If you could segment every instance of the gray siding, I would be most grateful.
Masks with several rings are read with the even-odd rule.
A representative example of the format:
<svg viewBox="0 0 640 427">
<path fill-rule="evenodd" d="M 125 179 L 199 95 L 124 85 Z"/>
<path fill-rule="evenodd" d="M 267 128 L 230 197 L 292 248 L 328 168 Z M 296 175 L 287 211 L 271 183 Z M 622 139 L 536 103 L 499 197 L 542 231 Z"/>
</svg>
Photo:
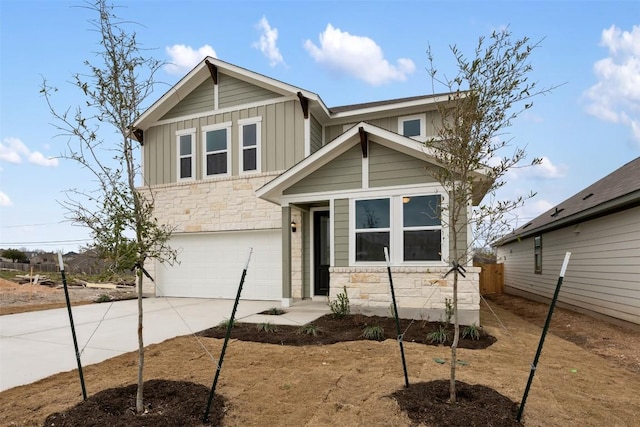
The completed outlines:
<svg viewBox="0 0 640 427">
<path fill-rule="evenodd" d="M 311 153 L 313 153 L 322 147 L 322 125 L 312 116 L 310 116 L 310 143 Z"/>
<path fill-rule="evenodd" d="M 347 267 L 349 264 L 349 203 L 348 199 L 338 199 L 334 201 L 334 249 L 335 267 Z"/>
<path fill-rule="evenodd" d="M 219 99 L 218 104 L 219 108 L 224 108 L 246 104 L 280 97 L 282 96 L 268 90 L 244 81 L 228 76 L 224 74 L 220 74 L 219 79 Z"/>
<path fill-rule="evenodd" d="M 362 184 L 362 170 L 361 151 L 359 146 L 355 146 L 328 164 L 320 168 L 286 190 L 283 194 L 292 194 L 313 193 L 325 191 L 347 190 L 352 189 L 361 188 Z"/>
<path fill-rule="evenodd" d="M 411 116 L 421 114 L 425 114 L 426 119 L 425 123 L 426 129 L 426 136 L 429 137 L 436 136 L 436 130 L 439 126 L 439 113 L 436 111 L 429 111 L 421 113 L 412 113 L 387 117 L 364 120 L 367 123 L 398 134 L 398 121 L 400 117 Z M 347 129 L 357 124 L 355 123 L 345 123 L 326 127 L 326 136 L 327 141 L 330 141 L 341 135 L 346 124 L 348 124 Z"/>
<path fill-rule="evenodd" d="M 214 111 L 214 85 L 212 79 L 209 78 L 203 82 L 200 86 L 190 93 L 166 114 L 162 118 L 162 120 L 210 111 Z"/>
<path fill-rule="evenodd" d="M 261 170 L 264 172 L 285 170 L 304 158 L 304 119 L 303 114 L 296 101 L 290 101 L 218 114 L 213 114 L 194 119 L 180 121 L 150 128 L 145 132 L 144 157 L 144 177 L 148 184 L 152 185 L 176 182 L 176 163 L 177 153 L 175 132 L 180 129 L 196 128 L 196 179 L 202 179 L 202 126 L 232 121 L 231 134 L 232 175 L 238 175 L 239 159 L 239 133 L 238 120 L 253 117 L 262 117 L 261 126 Z"/>
<path fill-rule="evenodd" d="M 505 287 L 514 291 L 522 291 L 548 298 L 552 297 L 565 253 L 569 250 L 572 254 L 559 297 L 560 302 L 633 323 L 640 324 L 640 207 L 631 209 L 582 223 L 577 228 L 573 226 L 547 233 L 542 235 L 542 274 L 534 274 L 533 237 L 501 247 L 498 252 L 499 260 L 505 263 Z"/>
<path fill-rule="evenodd" d="M 421 184 L 435 181 L 426 171 L 424 166 L 428 165 L 423 161 L 380 145 L 370 142 L 369 147 L 369 187 L 381 187 L 399 185 Z"/>
</svg>

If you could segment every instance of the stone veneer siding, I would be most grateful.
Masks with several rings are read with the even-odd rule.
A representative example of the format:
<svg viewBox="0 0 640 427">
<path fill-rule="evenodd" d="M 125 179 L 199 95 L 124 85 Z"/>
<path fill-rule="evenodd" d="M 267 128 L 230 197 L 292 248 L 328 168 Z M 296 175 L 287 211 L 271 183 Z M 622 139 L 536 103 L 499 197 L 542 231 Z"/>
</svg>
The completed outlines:
<svg viewBox="0 0 640 427">
<path fill-rule="evenodd" d="M 154 199 L 154 212 L 159 223 L 174 227 L 174 233 L 200 233 L 226 231 L 281 229 L 281 206 L 260 199 L 255 195 L 255 191 L 279 175 L 279 171 L 267 173 L 250 174 L 225 178 L 182 182 L 170 184 L 164 184 L 151 187 Z M 155 285 L 145 277 L 143 288 L 144 294 L 155 294 Z M 153 260 L 147 260 L 145 267 L 154 278 L 155 266 Z M 301 274 L 296 274 L 297 280 L 301 280 Z M 296 286 L 301 289 L 301 283 Z M 144 193 L 146 189 L 140 189 Z"/>
<path fill-rule="evenodd" d="M 445 317 L 445 298 L 453 299 L 453 273 L 445 278 L 442 276 L 450 269 L 447 267 L 391 267 L 396 300 L 400 317 L 438 321 Z M 335 299 L 338 293 L 343 292 L 345 287 L 353 311 L 374 315 L 390 315 L 392 302 L 387 267 L 332 267 L 330 271 L 330 299 Z M 464 325 L 479 324 L 479 306 L 480 302 L 479 285 L 479 267 L 467 267 L 466 278 L 459 276 L 458 293 L 459 322 Z"/>
</svg>

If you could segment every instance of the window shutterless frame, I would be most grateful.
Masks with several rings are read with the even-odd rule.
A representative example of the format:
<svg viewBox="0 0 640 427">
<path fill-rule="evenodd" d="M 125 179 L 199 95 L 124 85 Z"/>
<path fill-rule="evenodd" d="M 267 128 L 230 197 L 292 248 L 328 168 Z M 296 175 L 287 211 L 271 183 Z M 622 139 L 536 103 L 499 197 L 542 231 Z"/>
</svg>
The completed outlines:
<svg viewBox="0 0 640 427">
<path fill-rule="evenodd" d="M 185 181 L 194 180 L 196 175 L 195 165 L 196 149 L 195 151 L 196 129 L 194 128 L 190 128 L 188 129 L 180 130 L 176 131 L 176 152 L 177 164 L 176 169 L 177 181 Z"/>
<path fill-rule="evenodd" d="M 406 116 L 402 116 L 398 117 L 398 133 L 401 135 L 406 136 L 419 141 L 423 142 L 427 140 L 426 131 L 426 114 L 418 114 L 416 115 Z"/>
<path fill-rule="evenodd" d="M 261 169 L 261 117 L 252 117 L 238 120 L 239 142 L 239 168 L 240 174 L 246 173 L 259 172 Z"/>
<path fill-rule="evenodd" d="M 204 178 L 211 178 L 227 176 L 231 175 L 232 156 L 231 155 L 231 142 L 232 122 L 226 122 L 202 127 L 203 161 L 202 169 Z"/>
</svg>

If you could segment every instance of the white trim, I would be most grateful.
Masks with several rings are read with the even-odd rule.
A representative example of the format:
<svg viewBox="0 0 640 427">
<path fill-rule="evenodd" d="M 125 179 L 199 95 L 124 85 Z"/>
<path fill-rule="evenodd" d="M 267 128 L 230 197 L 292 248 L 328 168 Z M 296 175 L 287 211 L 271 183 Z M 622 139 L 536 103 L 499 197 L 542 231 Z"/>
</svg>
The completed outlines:
<svg viewBox="0 0 640 427">
<path fill-rule="evenodd" d="M 437 229 L 441 230 L 441 259 L 433 261 L 404 261 L 403 246 L 403 232 L 405 228 L 402 223 L 403 214 L 402 209 L 402 196 L 440 195 L 443 207 L 448 202 L 448 198 L 445 192 L 435 193 L 424 192 L 416 194 L 410 192 L 402 192 L 396 194 L 368 196 L 364 197 L 359 196 L 349 198 L 349 266 L 356 267 L 379 266 L 384 266 L 386 261 L 356 261 L 355 256 L 355 246 L 356 224 L 355 217 L 356 213 L 355 204 L 357 200 L 366 200 L 378 198 L 385 198 L 390 200 L 390 226 L 383 228 L 372 230 L 373 231 L 380 231 L 389 232 L 390 258 L 391 265 L 396 266 L 446 266 L 449 255 L 449 236 L 448 227 L 445 221 L 441 221 L 440 227 L 420 227 L 420 229 Z"/>
<path fill-rule="evenodd" d="M 310 140 L 311 136 L 310 117 L 305 119 L 304 120 L 304 156 L 307 157 L 311 154 L 311 142 Z"/>
<path fill-rule="evenodd" d="M 223 177 L 227 177 L 231 175 L 232 159 L 232 122 L 231 121 L 210 125 L 202 126 L 202 175 L 203 179 L 213 179 Z M 206 133 L 213 131 L 221 130 L 226 129 L 226 143 L 227 163 L 227 172 L 223 174 L 217 174 L 207 175 L 207 156 L 209 153 L 206 148 Z M 218 153 L 222 151 L 217 151 Z"/>
<path fill-rule="evenodd" d="M 219 108 L 219 86 L 218 84 L 214 84 L 214 110 L 218 110 Z"/>
<path fill-rule="evenodd" d="M 466 254 L 467 252 L 467 258 L 465 261 L 466 265 L 472 264 L 473 254 L 471 250 L 475 237 L 473 234 L 472 217 L 473 219 L 473 206 L 471 201 L 469 201 L 467 207 L 467 249 Z"/>
<path fill-rule="evenodd" d="M 259 172 L 261 171 L 261 138 L 262 140 L 261 127 L 262 117 L 260 116 L 238 120 L 238 163 L 239 165 L 238 174 L 241 175 Z M 248 170 L 244 170 L 244 163 L 243 151 L 246 149 L 252 149 L 254 146 L 246 147 L 243 146 L 243 127 L 254 124 L 256 125 L 256 142 L 255 146 L 256 154 L 256 169 Z"/>
<path fill-rule="evenodd" d="M 330 241 L 330 264 L 331 268 L 334 264 L 333 259 L 333 222 L 332 215 L 333 209 L 330 207 L 315 207 L 310 209 L 309 213 L 310 221 L 310 265 L 310 295 L 312 298 L 320 296 L 315 294 L 315 249 L 314 245 L 315 231 L 315 223 L 314 216 L 315 212 L 329 211 Z"/>
<path fill-rule="evenodd" d="M 176 181 L 179 182 L 192 181 L 196 179 L 196 128 L 187 128 L 189 129 L 178 130 L 175 132 L 176 144 Z M 191 176 L 186 178 L 181 178 L 181 161 L 182 157 L 180 153 L 180 136 L 191 135 Z M 188 156 L 184 156 L 185 158 Z"/>
<path fill-rule="evenodd" d="M 425 142 L 427 138 L 426 131 L 426 114 L 417 114 L 413 115 L 403 116 L 398 117 L 398 134 L 405 136 L 403 133 L 403 125 L 405 121 L 420 120 L 420 134 L 417 136 L 412 136 L 408 137 L 421 142 Z"/>
<path fill-rule="evenodd" d="M 362 158 L 362 168 L 361 166 L 362 172 L 362 188 L 364 189 L 368 189 L 369 187 L 369 157 L 367 156 Z M 370 147 L 367 147 L 367 152 L 369 148 Z M 369 145 L 368 143 L 367 141 L 367 145 Z"/>
<path fill-rule="evenodd" d="M 330 239 L 331 243 L 330 248 L 330 267 L 335 267 L 335 226 L 334 228 L 335 220 L 335 202 L 334 198 L 329 200 L 330 222 Z"/>
</svg>

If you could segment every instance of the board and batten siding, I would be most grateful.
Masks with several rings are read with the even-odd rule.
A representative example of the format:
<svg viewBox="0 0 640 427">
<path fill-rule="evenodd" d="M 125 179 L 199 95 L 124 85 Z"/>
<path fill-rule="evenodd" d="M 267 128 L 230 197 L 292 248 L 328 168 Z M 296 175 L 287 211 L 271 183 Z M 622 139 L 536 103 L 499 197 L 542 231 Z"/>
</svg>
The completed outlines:
<svg viewBox="0 0 640 427">
<path fill-rule="evenodd" d="M 547 298 L 552 298 L 562 262 L 567 251 L 572 254 L 559 296 L 559 301 L 576 307 L 640 325 L 640 206 L 569 227 L 542 234 L 542 274 L 534 274 L 533 237 L 505 245 L 498 249 L 498 260 L 505 263 L 505 291 L 512 293 L 525 292 Z"/>
<path fill-rule="evenodd" d="M 160 119 L 162 120 L 173 119 L 174 118 L 212 111 L 214 110 L 214 86 L 213 82 L 210 78 L 207 79 L 194 90 L 191 92 L 167 113 Z"/>
<path fill-rule="evenodd" d="M 427 112 L 410 113 L 399 116 L 382 117 L 373 119 L 364 120 L 364 122 L 395 133 L 399 133 L 398 126 L 398 121 L 400 117 L 405 117 L 423 114 L 425 119 L 425 129 L 427 137 L 434 137 L 437 133 L 436 129 L 437 129 L 440 117 L 437 111 L 425 111 Z M 345 131 L 345 126 L 347 130 L 357 123 L 349 123 L 346 122 L 325 127 L 326 141 L 330 141 L 338 137 Z"/>
<path fill-rule="evenodd" d="M 336 267 L 349 267 L 349 199 L 336 199 L 334 203 L 334 258 Z"/>
<path fill-rule="evenodd" d="M 354 146 L 338 157 L 329 163 L 323 166 L 284 191 L 283 194 L 301 194 L 356 189 L 362 187 L 362 153 L 359 146 Z"/>
<path fill-rule="evenodd" d="M 232 176 L 239 175 L 239 131 L 238 120 L 255 117 L 261 117 L 261 172 L 268 172 L 285 170 L 304 158 L 304 115 L 295 100 L 278 103 L 192 118 L 152 127 L 145 132 L 144 157 L 144 177 L 146 185 L 156 185 L 177 182 L 177 160 L 176 131 L 184 129 L 195 128 L 196 137 L 195 150 L 195 176 L 197 180 L 203 179 L 202 163 L 203 157 L 202 129 L 204 126 L 227 122 L 231 122 L 231 156 Z"/>
<path fill-rule="evenodd" d="M 404 154 L 381 145 L 369 142 L 369 187 L 382 187 L 400 185 L 406 185 L 427 183 L 431 183 L 435 181 L 426 171 L 427 163 L 414 157 Z"/>
<path fill-rule="evenodd" d="M 310 150 L 311 154 L 318 150 L 322 147 L 323 143 L 322 138 L 322 126 L 317 120 L 314 116 L 310 116 Z"/>
</svg>

